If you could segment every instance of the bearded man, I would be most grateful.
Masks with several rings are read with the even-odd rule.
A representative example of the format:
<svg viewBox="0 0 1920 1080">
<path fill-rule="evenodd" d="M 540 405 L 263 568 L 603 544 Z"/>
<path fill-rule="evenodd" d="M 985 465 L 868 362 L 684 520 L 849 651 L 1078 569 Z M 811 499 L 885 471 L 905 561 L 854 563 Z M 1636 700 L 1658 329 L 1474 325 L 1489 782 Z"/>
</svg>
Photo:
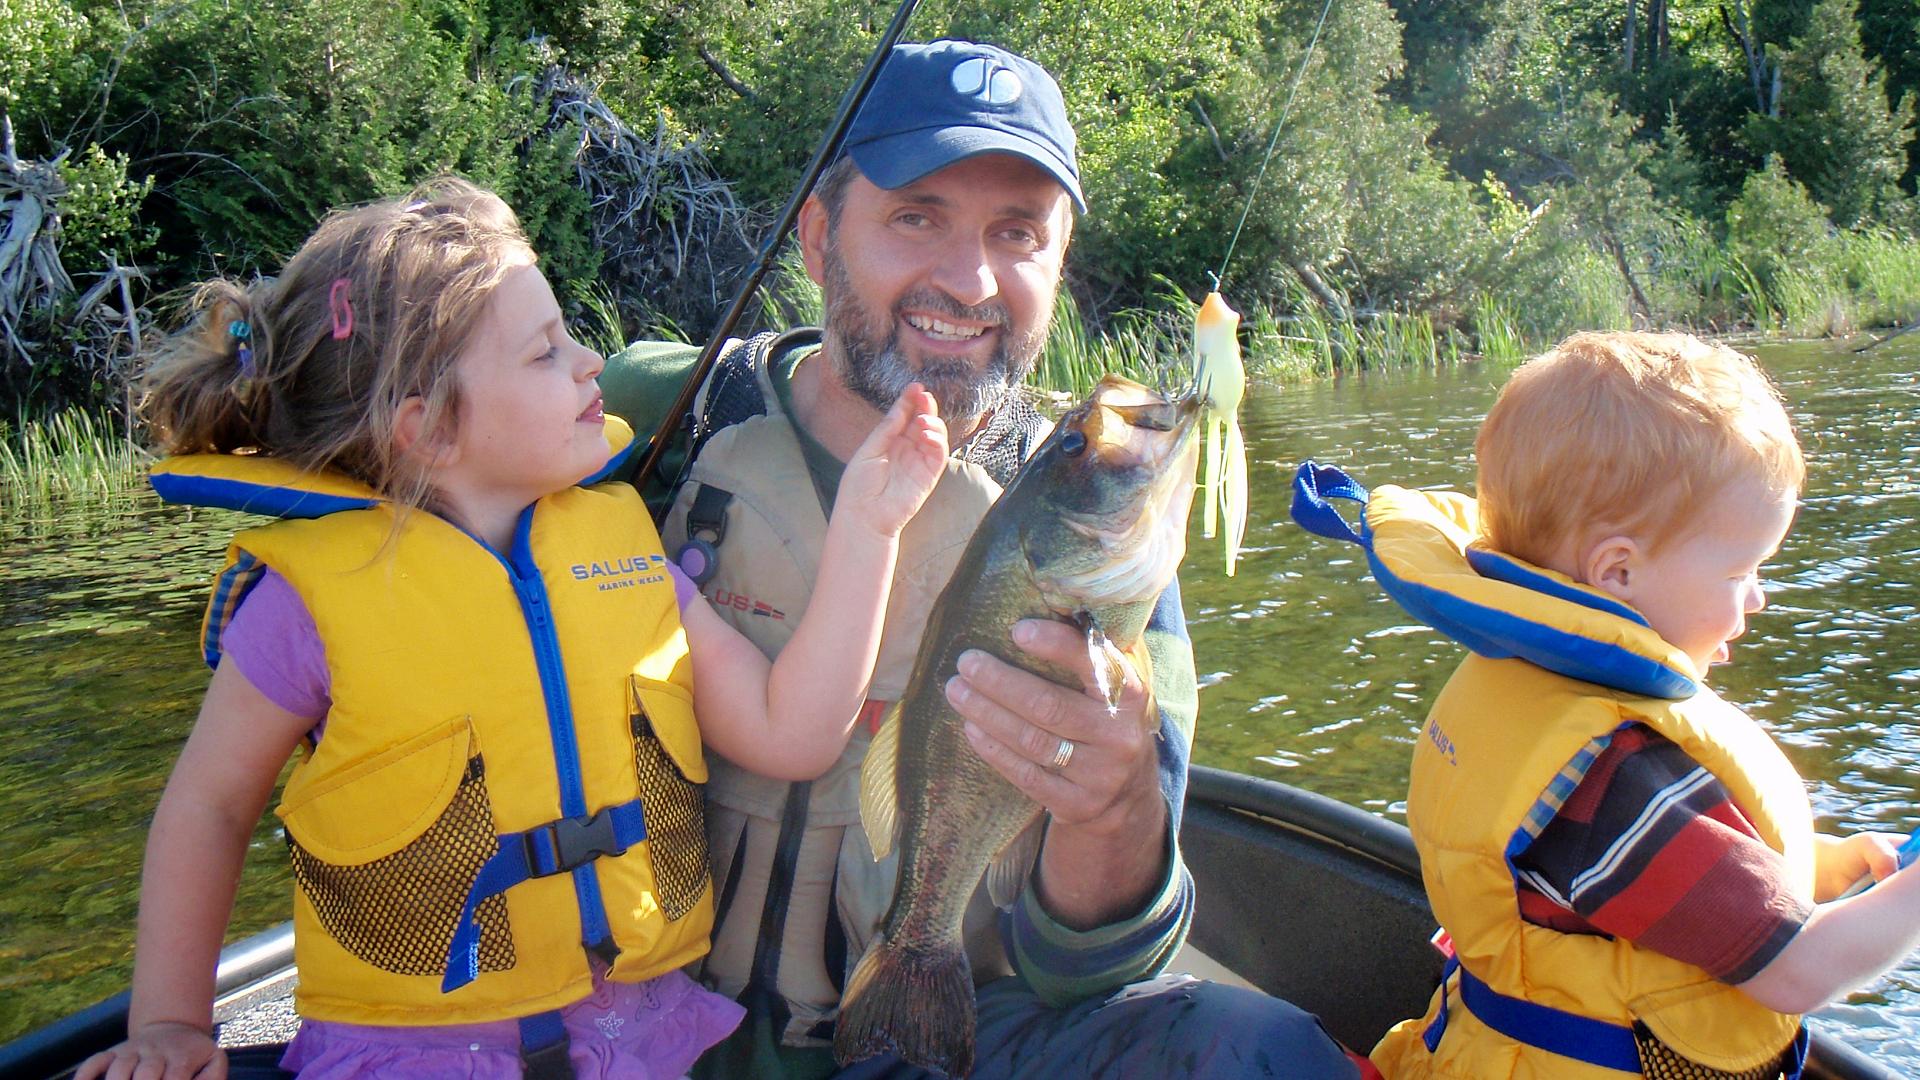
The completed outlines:
<svg viewBox="0 0 1920 1080">
<path fill-rule="evenodd" d="M 883 643 L 863 720 L 874 721 L 904 690 L 931 607 L 987 507 L 1049 428 L 1019 389 L 1045 341 L 1077 209 L 1085 211 L 1072 132 L 1058 87 L 1039 65 L 990 45 L 942 40 L 896 47 L 848 134 L 845 151 L 802 208 L 796 229 L 807 272 L 822 287 L 826 326 L 759 336 L 726 349 L 696 401 L 663 538 L 710 603 L 772 656 L 805 606 L 843 462 L 909 382 L 924 383 L 938 399 L 953 445 L 948 470 L 902 540 Z M 1198 695 L 1176 582 L 1160 599 L 1148 631 L 1153 693 L 1129 670 L 1116 712 L 1098 692 L 1082 634 L 1065 624 L 1031 619 L 1013 628 L 1013 643 L 1037 658 L 1081 674 L 1083 688 L 1062 687 L 984 654 L 968 653 L 947 689 L 976 753 L 1048 812 L 1045 840 L 1025 888 L 1009 912 L 997 912 L 981 888 L 965 923 L 979 1006 L 977 1076 L 1356 1076 L 1353 1065 L 1311 1017 L 1264 994 L 1160 973 L 1181 946 L 1192 914 L 1193 886 L 1175 844 Z M 811 783 L 772 782 L 710 754 L 707 821 L 716 894 L 716 939 L 699 975 L 749 1008 L 741 1030 L 701 1062 L 702 1076 L 899 1077 L 923 1075 L 888 1055 L 836 1072 L 829 1050 L 842 985 L 881 920 L 892 891 L 895 860 L 876 864 L 859 821 L 859 772 L 872 728 L 863 722 L 836 766 Z M 693 360 L 687 347 L 639 343 L 611 359 L 602 380 L 607 408 L 650 431 Z"/>
</svg>

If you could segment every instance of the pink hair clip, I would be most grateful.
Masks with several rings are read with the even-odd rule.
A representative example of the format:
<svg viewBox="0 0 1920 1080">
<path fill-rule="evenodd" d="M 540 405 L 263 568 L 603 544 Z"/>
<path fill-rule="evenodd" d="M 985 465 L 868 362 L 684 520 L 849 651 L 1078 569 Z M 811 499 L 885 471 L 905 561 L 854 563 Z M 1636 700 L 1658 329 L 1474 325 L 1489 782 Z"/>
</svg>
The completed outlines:
<svg viewBox="0 0 1920 1080">
<path fill-rule="evenodd" d="M 349 286 L 349 279 L 341 276 L 332 283 L 329 299 L 332 322 L 332 339 L 337 340 L 344 340 L 352 333 L 354 322 L 354 313 L 348 296 Z"/>
</svg>

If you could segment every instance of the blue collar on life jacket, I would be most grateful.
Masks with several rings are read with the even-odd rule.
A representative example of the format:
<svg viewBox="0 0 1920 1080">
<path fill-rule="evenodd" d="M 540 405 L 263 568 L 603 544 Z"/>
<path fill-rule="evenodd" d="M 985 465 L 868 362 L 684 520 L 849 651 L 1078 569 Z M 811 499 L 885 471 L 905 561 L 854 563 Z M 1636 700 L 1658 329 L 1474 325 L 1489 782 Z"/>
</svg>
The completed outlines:
<svg viewBox="0 0 1920 1080">
<path fill-rule="evenodd" d="M 269 517 L 300 519 L 320 517 L 347 510 L 371 508 L 384 500 L 370 486 L 336 473 L 306 471 L 284 461 L 261 455 L 239 454 L 191 454 L 162 460 L 151 470 L 149 481 L 158 495 L 168 503 L 235 510 Z M 610 478 L 626 463 L 637 446 L 631 428 L 619 418 L 608 416 L 605 421 L 605 433 L 611 454 L 606 464 L 579 482 L 584 487 Z"/>
<path fill-rule="evenodd" d="M 1481 546 L 1474 500 L 1458 493 L 1417 491 L 1388 486 L 1371 493 L 1339 469 L 1308 461 L 1296 473 L 1291 514 L 1296 523 L 1317 535 L 1360 545 L 1381 588 L 1411 615 L 1482 656 L 1497 659 L 1517 657 L 1558 674 L 1647 697 L 1682 700 L 1697 693 L 1700 685 L 1691 660 L 1657 635 L 1637 610 L 1557 573 Z M 1357 534 L 1328 500 L 1339 498 L 1363 504 L 1361 531 Z"/>
</svg>

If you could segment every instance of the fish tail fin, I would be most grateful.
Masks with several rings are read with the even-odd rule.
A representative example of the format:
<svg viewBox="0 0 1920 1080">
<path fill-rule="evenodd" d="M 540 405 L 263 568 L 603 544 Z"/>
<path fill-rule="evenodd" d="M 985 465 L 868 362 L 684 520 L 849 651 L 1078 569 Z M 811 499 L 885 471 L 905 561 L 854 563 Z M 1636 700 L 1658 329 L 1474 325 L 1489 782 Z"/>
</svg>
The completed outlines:
<svg viewBox="0 0 1920 1080">
<path fill-rule="evenodd" d="M 959 942 L 941 943 L 932 950 L 908 949 L 891 944 L 883 933 L 877 936 L 855 969 L 844 991 L 833 1044 L 835 1058 L 844 1066 L 891 1049 L 911 1065 L 940 1071 L 951 1077 L 964 1077 L 971 1071 L 974 1055 L 975 1021 L 974 987 L 966 956 Z"/>
</svg>

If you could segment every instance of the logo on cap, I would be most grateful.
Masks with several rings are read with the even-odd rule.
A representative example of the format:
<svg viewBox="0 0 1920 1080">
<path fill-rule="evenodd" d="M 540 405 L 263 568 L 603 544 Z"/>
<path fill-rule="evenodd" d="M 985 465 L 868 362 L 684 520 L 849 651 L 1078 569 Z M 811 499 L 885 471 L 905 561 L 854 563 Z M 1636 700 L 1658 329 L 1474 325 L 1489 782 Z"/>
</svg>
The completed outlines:
<svg viewBox="0 0 1920 1080">
<path fill-rule="evenodd" d="M 987 57 L 974 57 L 963 61 L 954 68 L 951 75 L 951 83 L 955 91 L 965 96 L 978 98 L 986 105 L 1009 105 L 1019 97 L 1023 89 L 1019 76 L 1012 70 Z"/>
</svg>

